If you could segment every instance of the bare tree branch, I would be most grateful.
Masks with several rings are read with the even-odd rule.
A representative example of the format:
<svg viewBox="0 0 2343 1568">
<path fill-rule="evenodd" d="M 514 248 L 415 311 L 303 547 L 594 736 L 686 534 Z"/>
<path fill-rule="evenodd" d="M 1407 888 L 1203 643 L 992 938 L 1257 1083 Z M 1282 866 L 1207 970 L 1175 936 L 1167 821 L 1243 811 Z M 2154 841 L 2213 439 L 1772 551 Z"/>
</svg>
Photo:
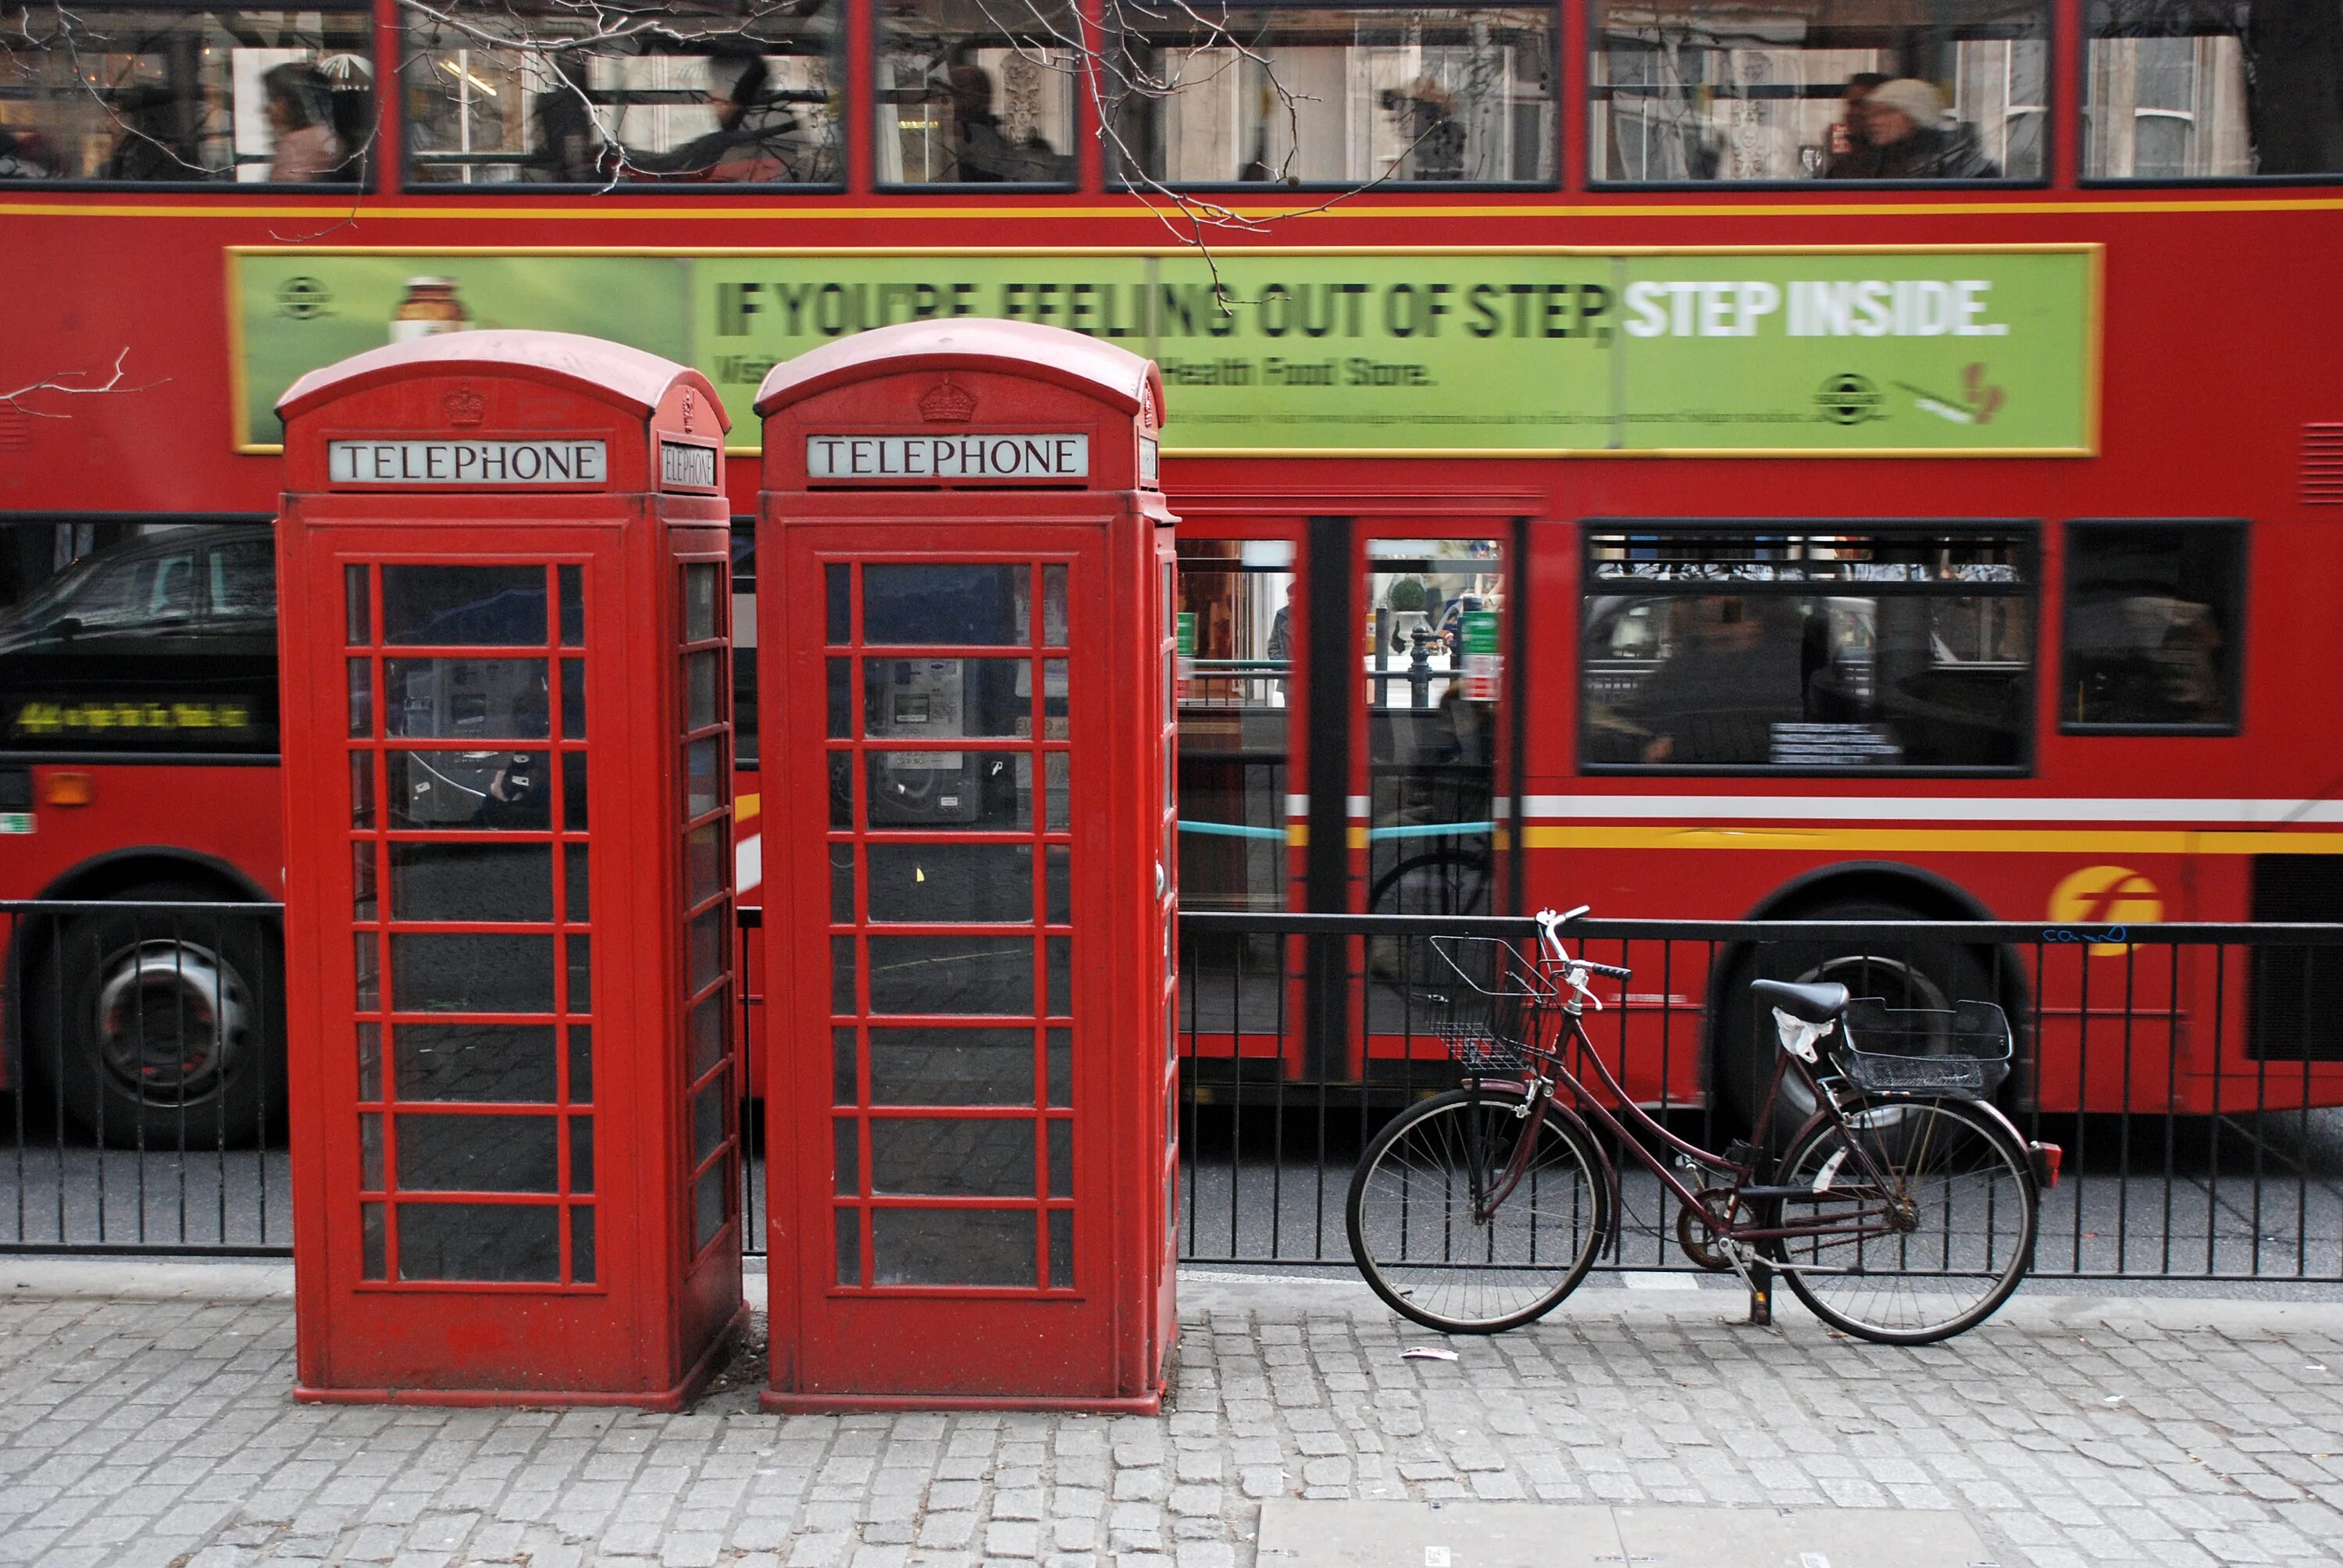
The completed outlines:
<svg viewBox="0 0 2343 1568">
<path fill-rule="evenodd" d="M 26 400 L 43 395 L 78 397 L 136 393 L 164 384 L 168 377 L 126 387 L 126 361 L 130 349 L 126 347 L 120 350 L 106 381 L 90 385 L 91 371 L 63 371 L 8 391 L 0 391 L 0 403 L 31 417 L 65 418 L 71 416 L 34 407 Z"/>
</svg>

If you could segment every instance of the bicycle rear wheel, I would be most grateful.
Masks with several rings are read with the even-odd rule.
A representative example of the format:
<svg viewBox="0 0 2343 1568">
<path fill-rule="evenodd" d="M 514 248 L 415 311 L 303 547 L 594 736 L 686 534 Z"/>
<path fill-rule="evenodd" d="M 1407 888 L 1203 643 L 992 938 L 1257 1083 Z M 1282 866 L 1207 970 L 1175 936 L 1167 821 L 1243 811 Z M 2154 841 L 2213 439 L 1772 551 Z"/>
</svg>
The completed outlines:
<svg viewBox="0 0 2343 1568">
<path fill-rule="evenodd" d="M 1983 1322 L 2016 1291 L 2030 1264 L 2039 1200 L 2025 1153 L 1994 1119 L 1966 1101 L 1854 1100 L 1842 1106 L 1845 1129 L 1825 1122 L 1803 1140 L 1780 1169 L 1779 1185 L 1808 1189 L 1812 1196 L 1780 1201 L 1783 1224 L 1893 1212 L 1898 1227 L 1865 1226 L 1882 1233 L 1791 1237 L 1775 1244 L 1773 1254 L 1793 1291 L 1825 1323 L 1876 1343 L 1921 1344 L 1950 1337 Z M 1855 1151 L 1858 1142 L 1886 1184 L 1873 1183 Z"/>
<path fill-rule="evenodd" d="M 1528 1165 L 1518 1184 L 1485 1219 L 1475 1215 L 1474 1192 L 1488 1193 L 1508 1166 L 1524 1129 L 1522 1090 L 1455 1090 L 1423 1101 L 1398 1116 L 1369 1145 L 1352 1178 L 1347 1202 L 1348 1231 L 1354 1260 L 1370 1286 L 1396 1312 L 1426 1326 L 1453 1333 L 1490 1333 L 1530 1322 L 1552 1309 L 1583 1280 L 1609 1229 L 1609 1193 L 1599 1153 L 1581 1128 L 1557 1115 L 1539 1116 Z"/>
</svg>

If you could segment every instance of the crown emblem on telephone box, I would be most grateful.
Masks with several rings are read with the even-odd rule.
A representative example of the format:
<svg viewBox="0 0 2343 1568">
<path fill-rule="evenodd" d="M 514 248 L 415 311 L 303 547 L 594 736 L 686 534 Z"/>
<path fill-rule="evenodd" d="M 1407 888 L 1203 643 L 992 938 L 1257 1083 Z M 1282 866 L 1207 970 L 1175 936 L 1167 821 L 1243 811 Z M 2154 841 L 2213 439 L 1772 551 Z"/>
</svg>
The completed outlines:
<svg viewBox="0 0 2343 1568">
<path fill-rule="evenodd" d="M 923 419 L 931 422 L 953 422 L 965 423 L 971 419 L 978 401 L 971 393 L 946 379 L 929 391 L 920 399 L 919 407 Z"/>
<path fill-rule="evenodd" d="M 449 392 L 443 397 L 443 407 L 450 422 L 458 427 L 477 427 L 482 423 L 485 416 L 485 397 L 467 383 Z"/>
</svg>

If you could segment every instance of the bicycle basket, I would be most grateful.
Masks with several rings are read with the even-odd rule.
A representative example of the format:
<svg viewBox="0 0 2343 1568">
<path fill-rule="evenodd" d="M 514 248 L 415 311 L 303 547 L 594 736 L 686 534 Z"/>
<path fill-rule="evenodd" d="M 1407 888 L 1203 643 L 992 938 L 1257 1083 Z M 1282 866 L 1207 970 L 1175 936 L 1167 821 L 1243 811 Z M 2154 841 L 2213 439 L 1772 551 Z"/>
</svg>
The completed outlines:
<svg viewBox="0 0 2343 1568">
<path fill-rule="evenodd" d="M 1525 959 L 1513 944 L 1499 938 L 1432 937 L 1428 943 L 1451 973 L 1449 982 L 1434 996 L 1442 1008 L 1437 1030 L 1452 1058 L 1467 1075 L 1521 1072 L 1535 1053 L 1548 1050 L 1552 1012 L 1559 993 L 1534 960 Z"/>
<path fill-rule="evenodd" d="M 1998 1087 L 2009 1072 L 2012 1043 L 2008 1022 L 1999 1007 L 1982 1001 L 1958 1000 L 1951 1010 L 1890 1009 L 1880 999 L 1864 998 L 1849 1001 L 1841 1020 L 1841 1040 L 1832 1053 L 1842 1073 L 1855 1088 L 1867 1092 L 1939 1095 L 1983 1099 Z"/>
</svg>

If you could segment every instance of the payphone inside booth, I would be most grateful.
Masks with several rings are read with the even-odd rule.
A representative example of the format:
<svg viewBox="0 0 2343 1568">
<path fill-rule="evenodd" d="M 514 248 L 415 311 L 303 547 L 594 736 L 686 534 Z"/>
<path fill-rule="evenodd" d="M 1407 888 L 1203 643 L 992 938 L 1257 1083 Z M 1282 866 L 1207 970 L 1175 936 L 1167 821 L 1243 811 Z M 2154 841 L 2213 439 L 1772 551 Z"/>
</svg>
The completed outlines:
<svg viewBox="0 0 2343 1568">
<path fill-rule="evenodd" d="M 768 960 L 799 981 L 768 1013 L 769 1267 L 774 1409 L 917 1404 L 1155 1410 L 1171 1354 L 1177 1173 L 1173 984 L 1172 516 L 1154 485 L 1161 381 L 1149 361 L 1076 334 L 1021 324 L 963 320 L 879 329 L 777 367 L 761 389 L 767 487 L 759 507 L 759 674 L 768 866 L 799 896 L 767 904 Z"/>
<path fill-rule="evenodd" d="M 302 1400 L 678 1405 L 706 1379 L 743 1322 L 733 930 L 729 510 L 721 489 L 724 411 L 698 372 L 618 345 L 563 334 L 468 331 L 379 348 L 307 376 L 286 395 L 287 491 L 277 531 L 287 845 L 287 967 L 299 1383 Z"/>
</svg>

